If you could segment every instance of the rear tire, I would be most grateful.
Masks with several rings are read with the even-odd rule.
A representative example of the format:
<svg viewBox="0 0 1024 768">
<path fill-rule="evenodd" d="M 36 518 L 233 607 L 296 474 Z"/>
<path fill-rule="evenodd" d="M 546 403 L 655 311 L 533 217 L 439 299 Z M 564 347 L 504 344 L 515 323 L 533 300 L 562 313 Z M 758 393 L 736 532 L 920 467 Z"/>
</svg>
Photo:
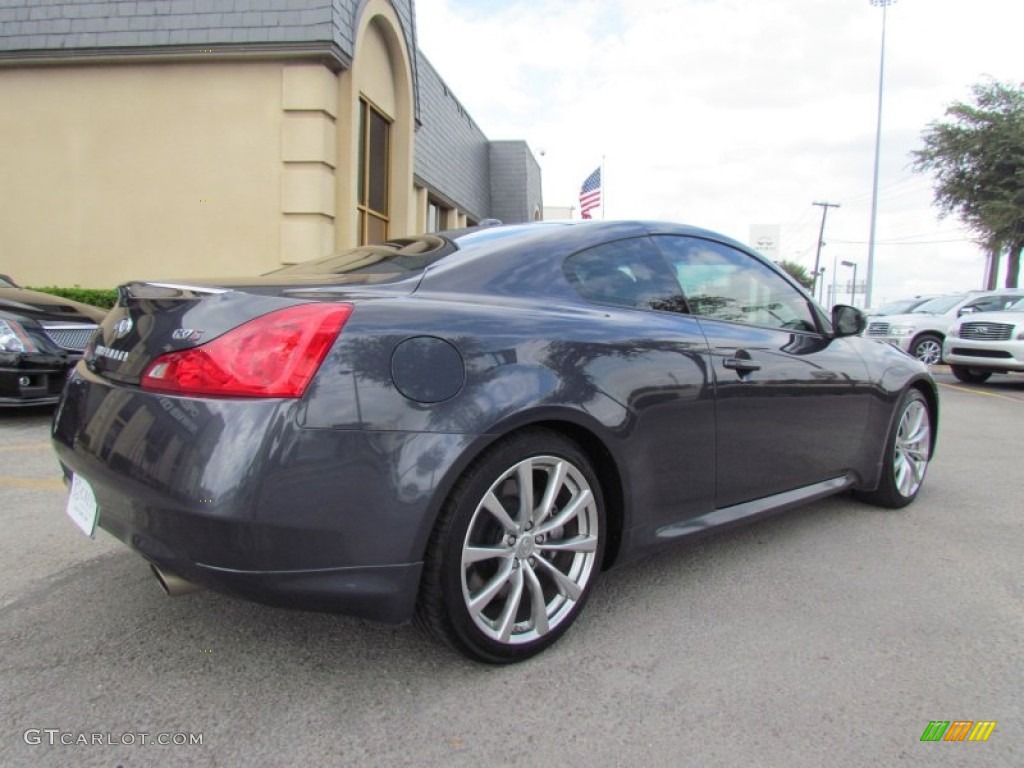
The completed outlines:
<svg viewBox="0 0 1024 768">
<path fill-rule="evenodd" d="M 584 452 L 574 443 L 548 429 L 534 429 L 513 435 L 482 454 L 459 479 L 443 508 L 428 545 L 416 621 L 435 636 L 472 659 L 498 664 L 522 661 L 548 648 L 565 632 L 581 612 L 600 570 L 605 544 L 605 513 L 600 485 Z"/>
<path fill-rule="evenodd" d="M 951 366 L 951 370 L 956 379 L 964 383 L 979 384 L 983 383 L 989 379 L 992 374 L 991 372 L 981 369 L 962 366 Z"/>
<path fill-rule="evenodd" d="M 917 389 L 909 389 L 901 398 L 891 430 L 887 438 L 881 482 L 876 490 L 857 492 L 857 496 L 868 503 L 892 509 L 905 507 L 916 498 L 923 482 L 931 454 L 932 438 L 931 415 L 926 398 Z"/>
</svg>

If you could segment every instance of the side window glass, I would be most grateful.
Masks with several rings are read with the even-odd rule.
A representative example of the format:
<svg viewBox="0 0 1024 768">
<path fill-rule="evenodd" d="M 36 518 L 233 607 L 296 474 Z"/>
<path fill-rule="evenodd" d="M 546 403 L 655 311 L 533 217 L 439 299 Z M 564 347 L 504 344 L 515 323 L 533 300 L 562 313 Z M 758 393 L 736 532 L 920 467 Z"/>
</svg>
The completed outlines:
<svg viewBox="0 0 1024 768">
<path fill-rule="evenodd" d="M 972 312 L 996 311 L 1001 310 L 1007 305 L 1006 296 L 990 296 L 975 300 L 967 305 Z"/>
<path fill-rule="evenodd" d="M 723 244 L 697 238 L 664 235 L 653 238 L 673 270 L 692 313 L 708 318 L 768 327 L 813 332 L 817 330 L 807 298 L 772 270 L 749 255 Z"/>
<path fill-rule="evenodd" d="M 572 255 L 564 261 L 563 270 L 568 281 L 584 298 L 598 303 L 645 309 L 662 309 L 672 311 L 685 311 L 679 289 L 667 265 L 649 238 L 643 237 L 603 244 Z"/>
</svg>

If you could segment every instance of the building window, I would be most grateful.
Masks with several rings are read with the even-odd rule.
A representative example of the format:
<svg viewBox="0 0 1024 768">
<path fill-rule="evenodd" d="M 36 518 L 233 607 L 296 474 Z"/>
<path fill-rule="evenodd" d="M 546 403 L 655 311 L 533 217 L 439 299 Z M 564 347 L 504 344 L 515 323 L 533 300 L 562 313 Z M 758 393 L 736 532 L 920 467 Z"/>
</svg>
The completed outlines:
<svg viewBox="0 0 1024 768">
<path fill-rule="evenodd" d="M 426 221 L 426 232 L 430 233 L 443 231 L 448 228 L 449 217 L 451 209 L 445 206 L 434 198 L 428 198 Z"/>
<path fill-rule="evenodd" d="M 358 193 L 359 230 L 359 245 L 385 242 L 388 238 L 389 212 L 388 199 L 390 123 L 387 117 L 367 101 L 360 98 L 359 178 Z"/>
</svg>

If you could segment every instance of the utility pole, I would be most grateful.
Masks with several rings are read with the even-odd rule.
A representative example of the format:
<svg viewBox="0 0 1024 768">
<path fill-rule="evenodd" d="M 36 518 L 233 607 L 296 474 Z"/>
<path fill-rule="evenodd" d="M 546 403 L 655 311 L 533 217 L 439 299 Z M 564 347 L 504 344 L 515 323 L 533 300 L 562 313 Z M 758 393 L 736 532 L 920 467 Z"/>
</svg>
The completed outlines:
<svg viewBox="0 0 1024 768">
<path fill-rule="evenodd" d="M 872 189 L 870 225 L 866 274 L 865 307 L 872 307 L 872 295 L 874 272 L 875 249 L 878 197 L 878 191 L 882 114 L 885 61 L 886 19 L 888 6 L 893 4 L 897 0 L 870 0 L 871 5 L 882 8 L 882 26 L 878 92 L 878 100 Z"/>
<path fill-rule="evenodd" d="M 823 237 L 828 208 L 833 207 L 837 208 L 841 205 L 827 202 L 814 202 L 812 205 L 822 207 L 822 217 L 817 246 L 814 273 L 814 282 L 812 288 L 812 296 L 814 296 L 818 286 L 818 280 L 820 276 L 820 261 L 821 249 L 824 244 Z"/>
</svg>

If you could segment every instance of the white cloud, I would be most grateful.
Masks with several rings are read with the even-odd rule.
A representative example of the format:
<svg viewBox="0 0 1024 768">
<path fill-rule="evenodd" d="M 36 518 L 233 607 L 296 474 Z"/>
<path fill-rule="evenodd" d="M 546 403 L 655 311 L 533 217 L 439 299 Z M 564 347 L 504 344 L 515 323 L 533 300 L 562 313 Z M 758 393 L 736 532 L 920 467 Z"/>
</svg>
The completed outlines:
<svg viewBox="0 0 1024 768">
<path fill-rule="evenodd" d="M 820 216 L 815 200 L 841 203 L 829 212 L 822 259 L 831 283 L 832 258 L 858 261 L 862 278 L 867 257 L 882 11 L 862 0 L 553 0 L 544 4 L 522 0 L 418 0 L 417 9 L 419 44 L 490 139 L 525 138 L 540 157 L 547 205 L 574 204 L 580 183 L 605 157 L 607 217 L 669 219 L 711 228 L 746 242 L 750 224 L 780 223 L 782 255 L 812 266 Z M 1020 31 L 1024 8 L 1004 0 L 903 0 L 887 10 L 886 74 L 874 293 L 875 302 L 921 292 L 953 291 L 981 286 L 984 257 L 955 219 L 937 220 L 928 178 L 911 173 L 909 153 L 919 145 L 920 132 L 953 101 L 970 98 L 969 86 L 987 75 L 1006 81 L 1021 81 Z"/>
</svg>

